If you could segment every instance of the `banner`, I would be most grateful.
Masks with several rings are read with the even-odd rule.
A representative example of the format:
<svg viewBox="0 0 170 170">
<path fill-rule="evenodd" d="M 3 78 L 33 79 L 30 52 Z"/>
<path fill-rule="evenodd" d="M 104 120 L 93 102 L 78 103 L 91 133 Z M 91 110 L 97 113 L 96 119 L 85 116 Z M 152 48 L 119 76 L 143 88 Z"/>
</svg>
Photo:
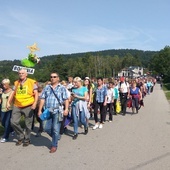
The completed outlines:
<svg viewBox="0 0 170 170">
<path fill-rule="evenodd" d="M 28 74 L 34 74 L 35 69 L 31 68 L 29 68 L 21 66 L 14 65 L 12 71 L 16 71 L 17 72 L 22 69 L 26 69 Z"/>
</svg>

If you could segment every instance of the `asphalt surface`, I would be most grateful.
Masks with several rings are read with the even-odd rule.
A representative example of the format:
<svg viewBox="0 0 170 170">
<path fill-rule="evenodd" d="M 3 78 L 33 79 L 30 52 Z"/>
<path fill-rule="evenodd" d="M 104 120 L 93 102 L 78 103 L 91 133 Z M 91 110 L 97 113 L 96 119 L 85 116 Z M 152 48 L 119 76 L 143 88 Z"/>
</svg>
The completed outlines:
<svg viewBox="0 0 170 170">
<path fill-rule="evenodd" d="M 161 87 L 157 83 L 152 94 L 147 96 L 144 100 L 144 106 L 140 109 L 138 114 L 131 115 L 131 109 L 126 109 L 129 113 L 125 116 L 120 115 L 114 116 L 113 123 L 106 122 L 102 129 L 92 130 L 94 123 L 93 119 L 89 121 L 90 125 L 89 132 L 86 136 L 82 133 L 85 131 L 79 127 L 79 135 L 77 140 L 72 140 L 73 131 L 73 127 L 69 127 L 67 134 L 62 135 L 57 152 L 52 154 L 49 153 L 49 151 L 51 140 L 46 133 L 43 133 L 41 137 L 35 137 L 36 127 L 31 137 L 32 143 L 27 147 L 19 146 L 15 146 L 16 137 L 11 137 L 9 142 L 4 143 L 0 143 L 0 170 L 34 170 L 32 169 L 41 170 L 108 170 L 170 170 L 170 108 L 163 91 L 159 88 Z"/>
</svg>

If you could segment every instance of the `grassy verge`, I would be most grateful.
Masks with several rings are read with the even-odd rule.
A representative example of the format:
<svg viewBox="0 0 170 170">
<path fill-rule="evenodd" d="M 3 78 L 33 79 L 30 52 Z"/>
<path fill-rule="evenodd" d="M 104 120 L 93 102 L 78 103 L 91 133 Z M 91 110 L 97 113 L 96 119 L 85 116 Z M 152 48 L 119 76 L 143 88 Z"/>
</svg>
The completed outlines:
<svg viewBox="0 0 170 170">
<path fill-rule="evenodd" d="M 163 90 L 166 91 L 170 91 L 170 83 L 165 83 L 167 84 L 163 84 Z"/>
<path fill-rule="evenodd" d="M 165 92 L 165 93 L 167 100 L 170 100 L 170 90 L 169 92 Z"/>
<path fill-rule="evenodd" d="M 163 84 L 163 89 L 165 93 L 165 95 L 168 101 L 169 99 L 170 101 L 170 83 L 165 83 L 167 84 Z"/>
</svg>

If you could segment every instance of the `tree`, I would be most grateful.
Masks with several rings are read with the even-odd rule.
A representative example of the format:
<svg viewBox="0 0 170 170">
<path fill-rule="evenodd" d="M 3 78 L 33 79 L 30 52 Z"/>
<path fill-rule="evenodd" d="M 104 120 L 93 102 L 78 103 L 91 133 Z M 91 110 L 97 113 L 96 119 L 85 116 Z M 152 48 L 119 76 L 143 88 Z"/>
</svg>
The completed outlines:
<svg viewBox="0 0 170 170">
<path fill-rule="evenodd" d="M 156 72 L 154 73 L 161 74 L 165 77 L 164 79 L 165 81 L 169 81 L 170 77 L 170 47 L 168 46 L 167 46 L 157 54 L 154 55 L 151 61 L 153 61 L 150 64 L 150 70 L 154 70 Z"/>
</svg>

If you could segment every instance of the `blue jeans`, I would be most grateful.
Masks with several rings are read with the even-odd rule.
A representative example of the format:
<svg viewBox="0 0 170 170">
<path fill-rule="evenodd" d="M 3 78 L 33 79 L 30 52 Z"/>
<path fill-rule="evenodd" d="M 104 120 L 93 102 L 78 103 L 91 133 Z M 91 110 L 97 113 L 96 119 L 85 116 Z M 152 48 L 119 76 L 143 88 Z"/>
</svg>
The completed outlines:
<svg viewBox="0 0 170 170">
<path fill-rule="evenodd" d="M 9 137 L 9 135 L 12 130 L 12 128 L 10 122 L 12 111 L 13 110 L 10 110 L 6 112 L 1 112 L 1 117 L 2 125 L 4 128 L 4 133 L 2 137 L 3 138 L 8 139 Z"/>
<path fill-rule="evenodd" d="M 72 114 L 73 120 L 74 124 L 73 122 L 74 126 L 74 134 L 78 134 L 78 123 L 80 118 L 80 122 L 84 125 L 85 130 L 87 128 L 87 124 L 85 116 L 85 112 L 83 111 L 79 111 L 79 117 L 76 112 L 76 107 L 74 106 L 72 106 Z"/>
<path fill-rule="evenodd" d="M 147 86 L 147 90 L 148 94 L 150 94 L 151 88 L 151 86 Z"/>
<path fill-rule="evenodd" d="M 60 135 L 60 130 L 61 122 L 59 122 L 59 115 L 58 113 L 56 114 L 52 114 L 50 119 L 43 122 L 44 127 L 43 127 L 45 132 L 47 132 L 52 138 L 52 147 L 56 147 L 58 146 L 58 142 Z"/>
</svg>

